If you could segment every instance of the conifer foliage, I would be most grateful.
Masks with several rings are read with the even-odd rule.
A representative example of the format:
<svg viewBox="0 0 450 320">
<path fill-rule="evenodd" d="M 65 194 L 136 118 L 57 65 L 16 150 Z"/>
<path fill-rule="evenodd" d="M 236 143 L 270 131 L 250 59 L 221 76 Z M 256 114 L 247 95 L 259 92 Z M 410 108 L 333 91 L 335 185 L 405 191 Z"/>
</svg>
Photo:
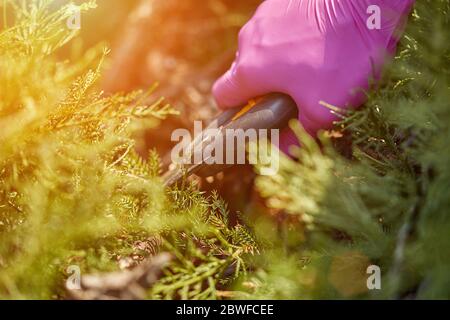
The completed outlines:
<svg viewBox="0 0 450 320">
<path fill-rule="evenodd" d="M 69 266 L 79 267 L 82 274 L 115 271 L 121 264 L 128 268 L 160 250 L 168 250 L 177 258 L 151 296 L 160 297 L 215 297 L 219 281 L 225 282 L 246 269 L 242 256 L 249 253 L 253 244 L 240 238 L 241 227 L 231 228 L 227 225 L 225 205 L 215 196 L 209 200 L 192 187 L 165 192 L 159 177 L 159 158 L 153 151 L 146 162 L 134 152 L 133 132 L 177 112 L 158 98 L 151 106 L 145 104 L 153 90 L 106 96 L 95 88 L 107 50 L 94 48 L 74 62 L 57 60 L 56 51 L 72 39 L 76 34 L 65 27 L 66 20 L 73 13 L 71 5 L 52 13 L 49 8 L 50 1 L 8 1 L 8 9 L 14 12 L 14 21 L 8 21 L 0 34 L 0 231 L 0 292 L 2 297 L 15 298 L 60 298 L 66 296 L 64 288 Z M 227 278 L 219 278 L 224 270 L 236 265 L 236 270 Z M 84 10 L 96 7 L 93 1 L 79 7 Z"/>
<path fill-rule="evenodd" d="M 382 88 L 369 94 L 369 102 L 362 110 L 346 114 L 332 106 L 328 106 L 344 119 L 337 125 L 333 134 L 323 134 L 319 144 L 306 135 L 295 125 L 296 130 L 303 144 L 301 149 L 294 151 L 300 161 L 285 159 L 280 174 L 274 177 L 261 177 L 258 182 L 259 189 L 269 200 L 269 205 L 299 217 L 305 224 L 306 241 L 303 245 L 311 251 L 311 265 L 291 272 L 305 278 L 313 274 L 320 279 L 305 287 L 303 283 L 275 272 L 295 289 L 296 297 L 306 296 L 327 298 L 332 297 L 412 298 L 450 298 L 450 260 L 447 253 L 450 247 L 450 217 L 448 213 L 450 194 L 449 181 L 450 169 L 449 128 L 450 118 L 449 97 L 450 54 L 448 41 L 450 34 L 449 16 L 450 4 L 447 0 L 433 1 L 417 1 L 407 31 L 396 59 L 387 70 Z M 367 291 L 367 267 L 377 265 L 381 271 L 381 290 Z M 335 148 L 349 141 L 344 137 L 351 137 L 351 150 L 343 155 L 336 151 L 350 148 Z M 301 247 L 293 247 L 295 255 L 302 251 Z M 282 297 L 289 298 L 285 292 Z"/>
</svg>

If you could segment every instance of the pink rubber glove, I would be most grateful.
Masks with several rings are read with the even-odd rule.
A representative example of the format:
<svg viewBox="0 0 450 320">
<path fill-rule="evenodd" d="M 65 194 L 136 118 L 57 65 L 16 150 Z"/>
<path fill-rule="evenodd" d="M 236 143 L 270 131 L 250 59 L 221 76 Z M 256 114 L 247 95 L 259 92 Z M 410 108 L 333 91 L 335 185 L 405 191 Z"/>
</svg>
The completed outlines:
<svg viewBox="0 0 450 320">
<path fill-rule="evenodd" d="M 325 107 L 319 103 L 322 101 L 341 108 L 356 108 L 365 102 L 366 98 L 364 91 L 368 89 L 370 79 L 378 80 L 382 67 L 387 58 L 395 53 L 399 37 L 415 0 L 266 0 L 261 4 L 253 18 L 243 27 L 239 35 L 239 50 L 231 69 L 214 84 L 213 93 L 220 108 L 236 107 L 245 103 L 252 98 L 272 92 L 280 92 L 290 95 L 297 103 L 299 110 L 299 120 L 308 132 L 313 135 L 320 129 L 329 129 L 337 118 Z M 368 8 L 373 5 L 379 6 L 381 15 L 381 29 L 370 29 L 367 23 L 372 14 L 368 12 Z M 290 129 L 282 134 L 281 149 L 287 152 L 289 145 L 297 143 Z"/>
</svg>

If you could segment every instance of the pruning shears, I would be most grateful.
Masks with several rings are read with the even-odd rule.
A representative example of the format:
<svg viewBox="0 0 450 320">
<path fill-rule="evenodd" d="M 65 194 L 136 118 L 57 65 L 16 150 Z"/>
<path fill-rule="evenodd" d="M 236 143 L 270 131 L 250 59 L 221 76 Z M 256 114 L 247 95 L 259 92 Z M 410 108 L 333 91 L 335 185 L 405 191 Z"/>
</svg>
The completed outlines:
<svg viewBox="0 0 450 320">
<path fill-rule="evenodd" d="M 282 129 L 286 127 L 291 119 L 297 118 L 298 112 L 296 104 L 289 96 L 283 94 L 275 93 L 258 98 L 249 101 L 248 104 L 242 107 L 233 108 L 224 112 L 210 122 L 208 126 L 201 135 L 197 136 L 191 144 L 185 149 L 191 151 L 185 158 L 186 161 L 181 161 L 170 170 L 166 172 L 163 176 L 164 185 L 168 187 L 175 185 L 185 177 L 195 174 L 201 177 L 209 177 L 221 172 L 234 165 L 226 164 L 208 164 L 206 159 L 198 163 L 191 163 L 196 151 L 201 152 L 209 145 L 216 142 L 217 135 L 222 135 L 223 141 L 225 141 L 225 135 L 228 129 L 234 130 L 263 129 Z M 208 132 L 216 132 L 213 134 L 208 134 Z M 195 148 L 201 144 L 201 148 Z M 224 153 L 228 152 L 227 151 L 225 147 Z M 208 129 L 218 129 L 216 131 Z M 229 152 L 236 152 L 234 150 Z"/>
</svg>

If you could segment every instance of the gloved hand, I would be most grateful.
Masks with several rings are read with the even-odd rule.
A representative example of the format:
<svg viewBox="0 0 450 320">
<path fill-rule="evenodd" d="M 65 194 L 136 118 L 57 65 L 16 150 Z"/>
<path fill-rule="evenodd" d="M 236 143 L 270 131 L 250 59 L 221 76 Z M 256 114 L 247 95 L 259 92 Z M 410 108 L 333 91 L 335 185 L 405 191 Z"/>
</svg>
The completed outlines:
<svg viewBox="0 0 450 320">
<path fill-rule="evenodd" d="M 415 0 L 266 0 L 261 4 L 253 18 L 243 27 L 239 35 L 239 49 L 235 61 L 230 70 L 215 83 L 213 93 L 220 108 L 230 108 L 245 104 L 249 99 L 272 92 L 280 92 L 290 95 L 297 103 L 299 110 L 299 120 L 310 134 L 315 134 L 318 130 L 329 128 L 336 119 L 327 107 L 321 106 L 320 101 L 342 108 L 357 107 L 364 103 L 366 98 L 364 91 L 368 89 L 371 78 L 376 81 L 380 75 L 382 67 L 387 58 L 395 53 L 400 34 Z M 379 6 L 381 17 L 380 29 L 370 29 L 368 24 L 373 25 L 367 8 L 374 5 Z M 285 151 L 296 140 L 291 132 L 283 132 L 281 142 L 281 149 Z"/>
</svg>

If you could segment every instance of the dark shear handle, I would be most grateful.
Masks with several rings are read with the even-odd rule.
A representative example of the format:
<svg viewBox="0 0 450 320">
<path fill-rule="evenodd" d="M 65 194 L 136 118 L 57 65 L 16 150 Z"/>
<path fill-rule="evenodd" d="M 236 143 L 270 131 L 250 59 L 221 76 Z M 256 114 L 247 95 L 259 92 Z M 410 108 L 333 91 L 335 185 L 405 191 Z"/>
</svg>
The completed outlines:
<svg viewBox="0 0 450 320">
<path fill-rule="evenodd" d="M 298 110 L 295 102 L 288 96 L 284 94 L 274 93 L 250 101 L 248 105 L 238 108 L 234 108 L 226 111 L 210 122 L 208 128 L 222 128 L 221 133 L 224 137 L 223 141 L 227 141 L 225 135 L 228 129 L 235 130 L 241 129 L 242 130 L 254 129 L 258 130 L 263 129 L 282 129 L 286 127 L 291 119 L 297 118 Z M 168 172 L 164 176 L 165 185 L 170 186 L 175 184 L 184 177 L 195 173 L 202 177 L 208 177 L 216 174 L 232 166 L 228 164 L 210 164 L 203 163 L 199 164 L 194 164 L 186 165 L 180 169 L 180 167 Z M 192 149 L 195 149 L 194 145 L 198 140 L 193 142 Z M 226 148 L 224 151 L 226 159 Z"/>
<path fill-rule="evenodd" d="M 210 123 L 210 126 L 216 125 L 218 127 L 224 126 L 228 129 L 281 129 L 287 126 L 289 121 L 290 120 L 297 117 L 298 113 L 296 103 L 288 96 L 284 94 L 274 93 L 250 101 L 255 105 L 239 116 L 243 109 L 250 107 L 249 105 L 243 107 L 231 109 L 223 113 Z"/>
</svg>

